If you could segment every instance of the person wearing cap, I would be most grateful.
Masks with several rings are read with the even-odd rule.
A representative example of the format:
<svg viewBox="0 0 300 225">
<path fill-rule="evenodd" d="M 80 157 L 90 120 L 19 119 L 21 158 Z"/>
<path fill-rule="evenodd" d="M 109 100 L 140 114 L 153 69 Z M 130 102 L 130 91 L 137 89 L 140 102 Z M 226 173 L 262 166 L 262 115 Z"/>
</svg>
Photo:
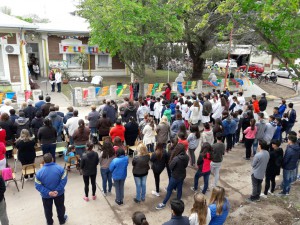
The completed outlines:
<svg viewBox="0 0 300 225">
<path fill-rule="evenodd" d="M 262 96 L 260 100 L 259 101 L 259 108 L 260 112 L 262 112 L 266 110 L 267 106 L 267 100 L 265 96 L 267 95 L 264 93 L 262 93 Z"/>
<path fill-rule="evenodd" d="M 34 102 L 30 99 L 27 100 L 27 105 L 28 105 L 23 111 L 25 115 L 25 117 L 29 119 L 29 121 L 33 121 L 31 120 L 34 119 L 35 116 L 37 111 L 37 108 L 34 106 L 33 105 Z"/>
</svg>

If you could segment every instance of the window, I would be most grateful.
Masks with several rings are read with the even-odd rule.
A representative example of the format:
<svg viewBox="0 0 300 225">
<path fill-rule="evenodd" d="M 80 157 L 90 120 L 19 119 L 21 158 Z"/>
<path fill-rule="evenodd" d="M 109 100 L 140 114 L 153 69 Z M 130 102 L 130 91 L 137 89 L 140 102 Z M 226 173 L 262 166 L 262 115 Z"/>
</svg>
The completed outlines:
<svg viewBox="0 0 300 225">
<path fill-rule="evenodd" d="M 108 67 L 109 65 L 109 55 L 98 55 L 98 67 Z"/>
<path fill-rule="evenodd" d="M 76 67 L 80 67 L 80 66 L 75 60 L 75 58 L 77 54 L 66 54 L 66 57 L 68 68 Z"/>
</svg>

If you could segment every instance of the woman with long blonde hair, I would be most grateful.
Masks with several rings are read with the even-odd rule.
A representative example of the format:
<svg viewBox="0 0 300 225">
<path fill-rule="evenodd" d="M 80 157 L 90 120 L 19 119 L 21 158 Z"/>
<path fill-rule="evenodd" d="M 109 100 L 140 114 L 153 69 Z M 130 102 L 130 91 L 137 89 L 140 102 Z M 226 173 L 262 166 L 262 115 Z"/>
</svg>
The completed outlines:
<svg viewBox="0 0 300 225">
<path fill-rule="evenodd" d="M 22 129 L 19 137 L 16 142 L 16 147 L 18 150 L 18 159 L 21 163 L 23 165 L 31 164 L 34 163 L 36 155 L 35 146 L 35 140 L 31 138 L 30 133 L 27 129 Z M 28 179 L 28 175 L 25 175 L 25 180 L 27 180 Z M 33 175 L 30 175 L 30 179 L 33 179 Z"/>
<path fill-rule="evenodd" d="M 229 213 L 230 207 L 229 201 L 228 200 L 225 196 L 225 190 L 223 187 L 217 186 L 213 188 L 209 202 L 209 208 L 211 212 L 211 220 L 210 225 L 220 225 L 224 224 Z"/>
<path fill-rule="evenodd" d="M 190 225 L 207 225 L 210 223 L 211 217 L 211 213 L 209 208 L 208 207 L 207 202 L 204 195 L 200 193 L 196 193 L 194 196 L 194 202 L 193 207 L 191 210 L 191 214 L 189 218 Z"/>
<path fill-rule="evenodd" d="M 150 168 L 149 164 L 150 158 L 147 147 L 142 143 L 140 143 L 137 147 L 137 152 L 138 152 L 137 156 L 134 157 L 132 162 L 133 170 L 133 174 L 136 186 L 136 196 L 133 200 L 137 203 L 140 203 L 141 201 L 145 201 L 146 191 L 146 183 L 148 172 Z"/>
</svg>

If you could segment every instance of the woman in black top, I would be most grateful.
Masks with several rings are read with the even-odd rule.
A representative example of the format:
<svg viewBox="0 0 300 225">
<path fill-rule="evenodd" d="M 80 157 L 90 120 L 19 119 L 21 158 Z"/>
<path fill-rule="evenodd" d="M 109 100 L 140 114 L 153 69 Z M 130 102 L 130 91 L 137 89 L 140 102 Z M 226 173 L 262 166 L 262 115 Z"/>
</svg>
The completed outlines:
<svg viewBox="0 0 300 225">
<path fill-rule="evenodd" d="M 52 122 L 47 117 L 44 121 L 44 125 L 38 130 L 38 134 L 37 134 L 39 142 L 40 142 L 42 151 L 43 151 L 43 155 L 47 153 L 51 153 L 52 156 L 55 163 L 55 158 L 56 142 L 57 134 L 56 129 L 52 126 Z"/>
<path fill-rule="evenodd" d="M 152 164 L 152 168 L 155 180 L 156 190 L 151 192 L 153 193 L 152 194 L 158 197 L 160 196 L 159 192 L 160 176 L 166 165 L 168 160 L 168 155 L 166 151 L 163 147 L 165 145 L 162 143 L 158 143 L 155 151 L 151 156 L 150 162 L 151 160 Z"/>
<path fill-rule="evenodd" d="M 44 118 L 42 116 L 42 112 L 40 111 L 39 110 L 36 114 L 35 118 L 31 121 L 31 123 L 32 133 L 33 133 L 35 137 L 35 141 L 37 142 L 38 140 L 37 136 L 39 128 L 41 128 L 43 125 Z"/>
<path fill-rule="evenodd" d="M 20 135 L 19 139 L 16 142 L 16 147 L 18 150 L 18 159 L 21 163 L 23 165 L 31 164 L 34 163 L 36 155 L 35 147 L 35 141 L 32 139 L 31 139 L 29 131 L 25 129 L 23 129 L 20 134 Z M 28 175 L 25 175 L 24 178 L 27 179 L 28 179 Z M 30 175 L 31 180 L 33 176 L 34 175 Z"/>
<path fill-rule="evenodd" d="M 133 174 L 136 186 L 136 198 L 134 198 L 134 200 L 137 204 L 141 201 L 145 201 L 146 189 L 146 183 L 148 172 L 149 168 L 150 169 L 149 165 L 150 157 L 148 153 L 147 147 L 143 144 L 139 144 L 137 148 L 138 154 L 139 155 L 135 156 L 132 162 L 133 168 Z"/>
<path fill-rule="evenodd" d="M 99 162 L 99 158 L 98 153 L 96 153 L 93 149 L 94 145 L 90 142 L 88 142 L 86 152 L 83 153 L 81 160 L 80 166 L 82 170 L 83 178 L 85 186 L 84 191 L 85 189 L 85 196 L 82 198 L 86 201 L 89 201 L 88 195 L 89 193 L 89 180 L 91 180 L 92 190 L 92 199 L 96 201 L 96 194 L 95 196 L 96 190 L 96 180 L 97 170 L 97 166 Z"/>
<path fill-rule="evenodd" d="M 130 146 L 134 146 L 138 135 L 139 129 L 138 125 L 135 120 L 134 117 L 130 117 L 129 120 L 129 121 L 125 126 L 125 137 L 126 145 Z"/>
</svg>

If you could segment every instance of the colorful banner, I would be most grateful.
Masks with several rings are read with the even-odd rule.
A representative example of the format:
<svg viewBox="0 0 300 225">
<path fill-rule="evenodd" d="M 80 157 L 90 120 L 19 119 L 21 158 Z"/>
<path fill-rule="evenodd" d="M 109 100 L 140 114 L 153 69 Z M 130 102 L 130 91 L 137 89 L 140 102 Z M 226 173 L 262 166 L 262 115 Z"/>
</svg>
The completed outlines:
<svg viewBox="0 0 300 225">
<path fill-rule="evenodd" d="M 158 88 L 159 84 L 160 83 L 155 83 L 152 90 L 151 95 L 154 95 L 157 88 Z"/>
<path fill-rule="evenodd" d="M 161 92 L 164 85 L 164 83 L 160 83 L 157 90 L 156 89 L 157 92 Z"/>
<path fill-rule="evenodd" d="M 152 94 L 152 90 L 154 85 L 153 84 L 149 84 L 148 87 L 148 91 L 146 95 L 147 96 Z"/>
<path fill-rule="evenodd" d="M 99 50 L 100 49 L 96 46 L 80 45 L 69 45 L 59 44 L 59 53 L 64 54 L 77 54 L 81 53 L 92 54 L 103 54 L 108 55 L 109 53 L 108 51 L 104 52 Z"/>
<path fill-rule="evenodd" d="M 102 88 L 102 92 L 100 96 L 104 96 L 108 95 L 109 87 L 110 86 L 106 86 Z"/>
</svg>

